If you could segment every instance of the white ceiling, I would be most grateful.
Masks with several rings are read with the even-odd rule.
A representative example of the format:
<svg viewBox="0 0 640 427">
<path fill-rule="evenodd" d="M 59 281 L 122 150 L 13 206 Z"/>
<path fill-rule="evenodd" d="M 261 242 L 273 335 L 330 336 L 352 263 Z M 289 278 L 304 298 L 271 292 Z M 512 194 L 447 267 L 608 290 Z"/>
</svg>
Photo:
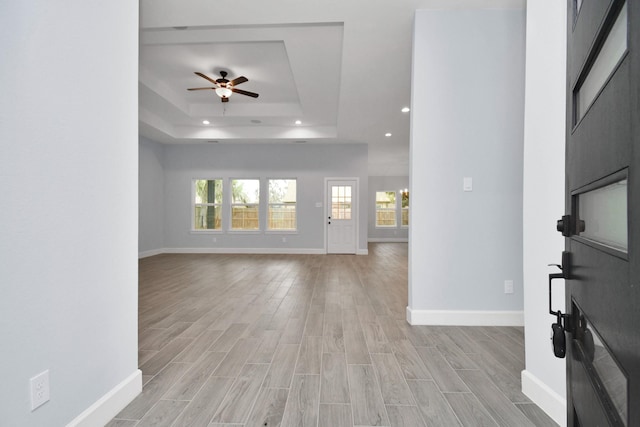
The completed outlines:
<svg viewBox="0 0 640 427">
<path fill-rule="evenodd" d="M 523 0 L 240 0 L 229 2 L 217 0 L 141 0 L 139 98 L 140 134 L 158 141 L 175 144 L 214 141 L 222 143 L 303 141 L 323 144 L 352 142 L 369 144 L 369 175 L 408 175 L 410 113 L 401 113 L 401 108 L 410 105 L 412 28 L 415 9 L 431 7 L 522 7 Z M 257 99 L 234 93 L 226 104 L 212 91 L 187 91 L 186 88 L 210 86 L 209 82 L 195 75 L 196 70 L 216 80 L 221 70 L 229 71 L 228 80 L 244 75 L 250 80 L 237 88 L 261 94 Z"/>
</svg>

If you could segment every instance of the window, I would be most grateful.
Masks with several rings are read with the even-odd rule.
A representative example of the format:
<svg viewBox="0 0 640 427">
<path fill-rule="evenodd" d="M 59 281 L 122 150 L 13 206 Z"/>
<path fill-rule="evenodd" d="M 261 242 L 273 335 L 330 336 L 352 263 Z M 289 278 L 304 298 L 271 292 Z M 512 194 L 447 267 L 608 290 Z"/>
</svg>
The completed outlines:
<svg viewBox="0 0 640 427">
<path fill-rule="evenodd" d="M 401 227 L 409 227 L 409 194 L 408 189 L 403 189 L 405 190 L 401 190 Z"/>
<path fill-rule="evenodd" d="M 380 191 L 376 193 L 376 227 L 396 227 L 396 191 Z"/>
<path fill-rule="evenodd" d="M 220 230 L 222 217 L 221 213 L 222 209 L 222 200 L 223 196 L 222 189 L 222 179 L 209 180 L 201 179 L 193 180 L 194 188 L 193 230 Z"/>
<path fill-rule="evenodd" d="M 351 208 L 352 207 L 351 192 L 352 187 L 350 185 L 342 186 L 334 186 L 331 187 L 332 193 L 331 198 L 332 202 L 331 211 L 331 215 L 332 219 L 345 220 L 350 220 L 352 211 Z"/>
<path fill-rule="evenodd" d="M 296 179 L 269 179 L 269 186 L 268 227 L 268 230 L 296 230 L 297 226 L 296 215 Z"/>
<path fill-rule="evenodd" d="M 231 183 L 231 230 L 259 230 L 259 207 L 260 181 L 257 179 L 233 179 Z"/>
</svg>

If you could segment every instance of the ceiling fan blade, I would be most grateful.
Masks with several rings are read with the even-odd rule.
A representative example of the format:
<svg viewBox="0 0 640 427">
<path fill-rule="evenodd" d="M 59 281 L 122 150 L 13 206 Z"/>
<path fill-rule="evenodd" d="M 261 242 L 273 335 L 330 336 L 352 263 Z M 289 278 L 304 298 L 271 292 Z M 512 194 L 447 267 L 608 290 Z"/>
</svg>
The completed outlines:
<svg viewBox="0 0 640 427">
<path fill-rule="evenodd" d="M 242 89 L 231 88 L 231 90 L 235 93 L 237 93 L 255 98 L 258 98 L 259 94 L 252 92 L 241 90 Z"/>
<path fill-rule="evenodd" d="M 217 82 L 214 80 L 210 78 L 202 73 L 198 72 L 195 72 L 195 74 L 207 80 L 215 85 L 217 85 Z"/>
<path fill-rule="evenodd" d="M 197 88 L 188 88 L 187 90 L 191 91 L 196 90 L 214 90 L 217 88 L 213 87 L 201 87 Z"/>
<path fill-rule="evenodd" d="M 221 97 L 221 102 L 229 102 L 229 98 L 227 97 L 223 97 L 222 99 Z"/>
<path fill-rule="evenodd" d="M 232 80 L 230 83 L 232 86 L 236 86 L 237 85 L 248 81 L 249 80 L 245 77 L 243 75 Z"/>
</svg>

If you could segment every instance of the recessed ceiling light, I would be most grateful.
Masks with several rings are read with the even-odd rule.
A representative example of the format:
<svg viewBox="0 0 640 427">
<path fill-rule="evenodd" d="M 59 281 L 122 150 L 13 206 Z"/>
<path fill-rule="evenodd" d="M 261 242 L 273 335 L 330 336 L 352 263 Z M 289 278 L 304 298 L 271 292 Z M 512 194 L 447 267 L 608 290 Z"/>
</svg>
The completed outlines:
<svg viewBox="0 0 640 427">
<path fill-rule="evenodd" d="M 408 107 L 403 107 L 401 110 L 401 112 L 406 113 L 410 111 L 410 108 Z"/>
<path fill-rule="evenodd" d="M 298 125 L 302 124 L 301 120 L 297 120 L 296 119 L 295 124 Z"/>
<path fill-rule="evenodd" d="M 206 125 L 208 125 L 211 123 L 207 120 L 203 120 L 202 123 Z"/>
<path fill-rule="evenodd" d="M 391 133 L 387 133 L 386 132 L 385 137 L 390 137 L 393 135 Z"/>
</svg>

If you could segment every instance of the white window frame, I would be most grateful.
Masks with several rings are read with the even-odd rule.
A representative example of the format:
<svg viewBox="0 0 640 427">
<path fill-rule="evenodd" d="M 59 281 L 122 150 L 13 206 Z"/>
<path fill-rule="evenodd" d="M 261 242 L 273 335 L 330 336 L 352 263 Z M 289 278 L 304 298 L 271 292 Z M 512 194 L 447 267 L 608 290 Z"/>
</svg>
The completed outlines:
<svg viewBox="0 0 640 427">
<path fill-rule="evenodd" d="M 276 178 L 272 177 L 267 179 L 266 188 L 267 196 L 266 223 L 266 227 L 265 234 L 296 234 L 298 230 L 298 193 L 297 178 L 293 177 L 284 178 L 280 177 Z M 271 181 L 275 181 L 278 180 L 284 180 L 295 181 L 296 185 L 295 202 L 295 221 L 296 227 L 291 229 L 284 229 L 270 228 L 269 225 L 270 223 L 269 216 L 272 205 L 282 205 L 285 203 L 271 203 L 270 196 L 270 185 Z"/>
<path fill-rule="evenodd" d="M 262 195 L 263 190 L 262 181 L 260 178 L 252 177 L 244 177 L 240 178 L 236 177 L 229 179 L 228 191 L 229 199 L 229 218 L 228 229 L 229 233 L 250 234 L 256 234 L 260 233 L 262 229 L 261 212 L 262 211 L 261 207 L 263 198 Z M 236 181 L 247 181 L 245 180 L 257 181 L 259 186 L 258 197 L 258 203 L 234 203 L 233 196 L 233 182 Z M 233 228 L 233 209 L 237 206 L 255 206 L 257 210 L 258 229 L 251 229 Z"/>
<path fill-rule="evenodd" d="M 224 219 L 223 212 L 224 194 L 225 186 L 223 178 L 193 178 L 191 181 L 191 232 L 201 234 L 218 234 L 223 232 L 223 221 Z M 221 181 L 222 185 L 222 203 L 196 203 L 196 185 L 197 181 Z M 196 228 L 195 220 L 196 206 L 204 206 L 218 208 L 221 215 L 220 221 L 221 223 L 220 228 L 216 229 L 200 229 Z"/>
<path fill-rule="evenodd" d="M 408 229 L 410 224 L 410 214 L 409 216 L 411 201 L 410 191 L 407 189 L 401 189 L 399 192 L 399 196 L 401 196 L 397 199 L 399 202 L 400 220 L 399 222 L 400 228 Z M 408 199 L 408 204 L 406 208 L 402 206 L 402 197 L 405 192 L 407 193 Z M 405 225 L 402 223 L 403 213 L 406 209 L 407 213 L 407 219 L 408 223 L 409 224 Z"/>
<path fill-rule="evenodd" d="M 398 193 L 394 190 L 376 190 L 374 200 L 375 224 L 375 228 L 379 229 L 383 229 L 398 228 L 398 217 L 397 219 L 398 211 Z M 390 211 L 390 208 L 384 209 L 378 209 L 378 203 L 377 194 L 380 193 L 395 193 L 395 205 L 393 209 L 394 215 L 393 214 L 394 221 L 394 225 L 380 225 L 378 222 L 378 212 L 385 211 Z"/>
</svg>

